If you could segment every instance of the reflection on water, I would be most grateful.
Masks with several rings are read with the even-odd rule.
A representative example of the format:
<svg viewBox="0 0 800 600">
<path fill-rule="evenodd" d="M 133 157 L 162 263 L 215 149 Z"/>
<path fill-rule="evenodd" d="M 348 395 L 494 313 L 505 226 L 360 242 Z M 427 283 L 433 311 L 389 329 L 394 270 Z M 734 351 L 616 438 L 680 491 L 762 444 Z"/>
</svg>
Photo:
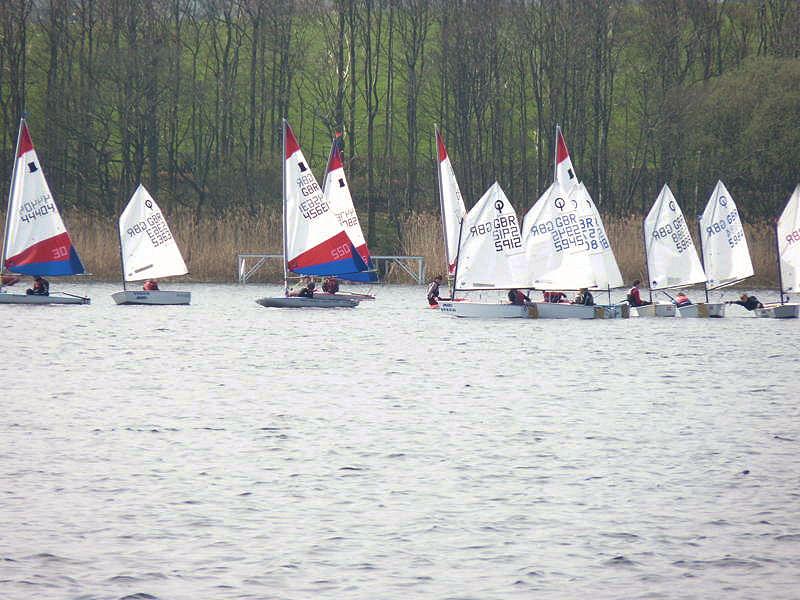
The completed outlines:
<svg viewBox="0 0 800 600">
<path fill-rule="evenodd" d="M 420 287 L 377 288 L 379 299 L 353 310 L 293 311 L 261 308 L 253 301 L 279 287 L 192 285 L 192 307 L 116 307 L 109 296 L 118 286 L 84 284 L 94 303 L 84 307 L 0 307 L 4 323 L 5 400 L 2 404 L 0 469 L 1 597 L 6 598 L 518 598 L 796 597 L 796 574 L 800 566 L 799 425 L 796 369 L 800 323 L 755 319 L 734 305 L 723 320 L 633 319 L 626 321 L 465 321 L 426 308 Z"/>
</svg>

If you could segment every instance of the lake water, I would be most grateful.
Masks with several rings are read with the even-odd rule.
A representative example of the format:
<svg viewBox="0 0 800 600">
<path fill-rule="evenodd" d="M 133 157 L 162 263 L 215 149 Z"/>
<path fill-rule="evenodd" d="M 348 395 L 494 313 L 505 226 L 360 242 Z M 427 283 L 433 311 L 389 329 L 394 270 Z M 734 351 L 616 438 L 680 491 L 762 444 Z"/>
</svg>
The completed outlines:
<svg viewBox="0 0 800 600">
<path fill-rule="evenodd" d="M 379 298 L 354 310 L 300 311 L 261 308 L 253 300 L 279 292 L 278 286 L 192 285 L 192 307 L 116 307 L 110 297 L 117 284 L 79 284 L 67 289 L 92 295 L 92 306 L 56 307 L 1 306 L 5 381 L 0 423 L 0 598 L 222 599 L 235 598 L 797 598 L 800 555 L 800 385 L 798 381 L 799 322 L 752 318 L 735 305 L 722 320 L 640 319 L 611 321 L 457 320 L 424 307 L 424 287 L 376 287 Z"/>
</svg>

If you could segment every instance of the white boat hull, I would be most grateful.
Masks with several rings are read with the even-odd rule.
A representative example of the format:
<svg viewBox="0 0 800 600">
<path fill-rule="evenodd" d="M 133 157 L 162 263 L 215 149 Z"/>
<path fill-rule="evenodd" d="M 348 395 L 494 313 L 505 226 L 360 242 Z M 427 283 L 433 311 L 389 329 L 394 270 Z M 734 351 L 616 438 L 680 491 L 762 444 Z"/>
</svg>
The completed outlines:
<svg viewBox="0 0 800 600">
<path fill-rule="evenodd" d="M 527 305 L 527 318 L 544 319 L 601 319 L 630 318 L 630 308 L 627 304 L 613 305 L 609 306 L 603 305 L 588 306 L 578 304 L 537 302 Z"/>
<path fill-rule="evenodd" d="M 90 298 L 86 298 L 78 296 L 68 296 L 54 295 L 44 296 L 38 295 L 16 294 L 0 292 L 0 304 L 17 304 L 40 305 L 49 305 L 53 304 L 66 305 L 71 305 L 90 304 Z"/>
<path fill-rule="evenodd" d="M 191 292 L 160 290 L 147 291 L 141 290 L 127 290 L 114 293 L 112 296 L 117 305 L 189 305 L 191 300 Z"/>
<path fill-rule="evenodd" d="M 359 305 L 360 299 L 344 297 L 337 295 L 327 295 L 325 296 L 314 296 L 313 298 L 301 297 L 269 297 L 256 300 L 257 303 L 264 307 L 283 308 L 353 308 Z"/>
<path fill-rule="evenodd" d="M 523 305 L 515 305 L 507 303 L 485 303 L 461 301 L 460 302 L 446 301 L 440 301 L 439 305 L 442 313 L 457 317 L 468 318 L 496 319 L 505 318 L 525 318 L 527 315 L 527 307 Z"/>
<path fill-rule="evenodd" d="M 725 316 L 725 303 L 697 303 L 686 306 L 680 307 L 677 310 L 678 316 L 685 318 L 721 318 Z"/>
<path fill-rule="evenodd" d="M 631 316 L 638 317 L 675 317 L 677 312 L 675 305 L 663 303 L 655 303 L 653 304 L 636 307 L 631 307 Z"/>
<path fill-rule="evenodd" d="M 758 309 L 758 308 L 753 311 L 756 317 L 765 318 L 777 318 L 781 319 L 786 318 L 800 318 L 800 304 L 778 304 Z"/>
</svg>

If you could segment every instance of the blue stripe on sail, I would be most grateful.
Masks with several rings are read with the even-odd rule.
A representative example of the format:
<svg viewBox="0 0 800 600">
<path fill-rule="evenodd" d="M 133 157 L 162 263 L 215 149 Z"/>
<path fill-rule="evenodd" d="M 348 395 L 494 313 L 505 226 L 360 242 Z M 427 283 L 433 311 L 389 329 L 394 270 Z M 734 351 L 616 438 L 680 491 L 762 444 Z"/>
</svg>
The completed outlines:
<svg viewBox="0 0 800 600">
<path fill-rule="evenodd" d="M 292 269 L 292 272 L 300 274 L 321 276 L 332 275 L 337 276 L 348 273 L 354 273 L 360 271 L 359 266 L 365 264 L 359 255 L 358 263 L 351 257 L 339 260 L 298 268 Z"/>
<path fill-rule="evenodd" d="M 15 273 L 31 275 L 52 276 L 65 276 L 81 274 L 85 272 L 84 267 L 75 249 L 71 246 L 69 259 L 60 261 L 52 261 L 26 264 L 15 266 L 7 266 L 7 270 Z"/>
<path fill-rule="evenodd" d="M 342 274 L 337 277 L 343 280 L 358 282 L 378 282 L 378 276 L 377 271 L 371 270 L 369 271 L 363 271 L 355 273 Z"/>
</svg>

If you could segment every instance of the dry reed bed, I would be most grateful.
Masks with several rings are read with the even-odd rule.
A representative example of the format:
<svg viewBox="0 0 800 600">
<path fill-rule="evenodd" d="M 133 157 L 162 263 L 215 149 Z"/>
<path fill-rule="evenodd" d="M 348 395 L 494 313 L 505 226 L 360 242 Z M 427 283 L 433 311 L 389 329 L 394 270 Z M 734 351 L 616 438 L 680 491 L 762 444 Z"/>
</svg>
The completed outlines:
<svg viewBox="0 0 800 600">
<path fill-rule="evenodd" d="M 198 220 L 184 214 L 166 215 L 171 229 L 182 250 L 190 271 L 189 281 L 236 281 L 236 254 L 241 253 L 282 253 L 281 214 L 253 216 L 243 211 L 233 211 L 217 218 L 209 217 Z M 116 219 L 82 214 L 66 214 L 65 219 L 79 253 L 89 273 L 99 280 L 117 280 L 120 276 L 120 268 Z M 436 213 L 417 213 L 408 216 L 402 224 L 403 238 L 399 250 L 400 254 L 424 256 L 429 277 L 446 270 L 440 218 Z M 646 280 L 642 240 L 642 216 L 610 217 L 605 220 L 606 229 L 625 280 L 636 278 Z M 774 232 L 774 226 L 768 223 L 745 224 L 746 233 L 756 275 L 746 283 L 752 287 L 773 287 L 777 281 Z M 278 282 L 283 276 L 281 261 L 276 260 L 267 262 L 252 280 L 260 282 Z M 399 270 L 391 268 L 384 279 L 394 282 L 408 282 L 407 276 Z"/>
</svg>

